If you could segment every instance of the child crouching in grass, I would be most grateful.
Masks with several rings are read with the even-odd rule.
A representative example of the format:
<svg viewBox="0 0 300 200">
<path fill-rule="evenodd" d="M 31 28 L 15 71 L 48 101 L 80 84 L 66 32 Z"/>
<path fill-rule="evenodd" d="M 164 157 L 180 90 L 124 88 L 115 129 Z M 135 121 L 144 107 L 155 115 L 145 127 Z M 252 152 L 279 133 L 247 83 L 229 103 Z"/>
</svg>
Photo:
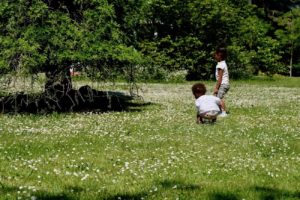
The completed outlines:
<svg viewBox="0 0 300 200">
<path fill-rule="evenodd" d="M 206 121 L 212 122 L 216 122 L 217 117 L 221 112 L 221 102 L 220 98 L 217 97 L 212 95 L 205 95 L 206 91 L 206 88 L 204 84 L 200 83 L 197 83 L 192 86 L 192 91 L 195 98 L 195 103 L 197 111 L 197 123 L 202 123 L 202 124 Z"/>
</svg>

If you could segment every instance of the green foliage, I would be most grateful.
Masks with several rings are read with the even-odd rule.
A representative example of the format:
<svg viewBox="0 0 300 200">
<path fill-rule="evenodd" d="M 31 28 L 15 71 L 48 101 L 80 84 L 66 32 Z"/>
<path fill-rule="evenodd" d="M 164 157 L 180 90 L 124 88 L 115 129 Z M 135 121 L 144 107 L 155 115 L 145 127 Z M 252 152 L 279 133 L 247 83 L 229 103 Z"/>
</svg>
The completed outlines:
<svg viewBox="0 0 300 200">
<path fill-rule="evenodd" d="M 71 64 L 79 62 L 83 65 L 87 65 L 92 66 L 99 70 L 103 69 L 102 65 L 106 66 L 121 73 L 123 70 L 123 66 L 139 62 L 140 57 L 136 51 L 131 47 L 123 45 L 119 28 L 115 20 L 115 15 L 113 7 L 108 4 L 106 0 L 96 0 L 67 2 L 61 1 L 58 5 L 36 0 L 32 1 L 1 1 L 0 8 L 0 18 L 2 22 L 0 34 L 0 46 L 2 50 L 0 54 L 0 68 L 3 72 L 15 70 L 23 71 L 29 73 L 35 73 L 39 71 L 43 71 L 49 68 L 54 68 L 57 70 L 63 70 Z"/>
<path fill-rule="evenodd" d="M 297 53 L 295 53 L 300 51 L 300 8 L 295 8 L 278 18 L 278 25 L 279 25 L 281 29 L 278 29 L 275 33 L 281 44 L 282 51 L 289 56 L 285 56 L 286 60 L 283 60 L 284 63 L 289 66 L 290 70 L 290 75 L 292 75 L 292 69 L 294 61 L 297 61 L 300 57 Z"/>
<path fill-rule="evenodd" d="M 281 58 L 278 51 L 279 47 L 279 42 L 269 37 L 264 37 L 261 42 L 261 46 L 258 46 L 256 56 L 254 56 L 254 60 L 251 62 L 255 65 L 258 66 L 261 71 L 266 73 L 271 76 L 272 75 L 279 72 L 283 72 L 283 69 L 279 66 L 281 66 L 279 61 Z"/>
<path fill-rule="evenodd" d="M 166 72 L 185 69 L 189 71 L 187 79 L 207 79 L 212 78 L 212 67 L 216 64 L 213 60 L 213 53 L 216 47 L 221 44 L 234 49 L 228 53 L 234 53 L 228 57 L 234 60 L 228 60 L 230 71 L 234 78 L 244 78 L 252 75 L 260 70 L 266 72 L 270 75 L 279 71 L 280 59 L 278 48 L 278 43 L 268 35 L 270 29 L 270 25 L 258 18 L 254 7 L 245 2 L 210 0 L 202 1 L 190 0 L 183 3 L 178 1 L 161 1 L 152 1 L 143 7 L 143 17 L 140 24 L 141 27 L 147 26 L 147 29 L 142 29 L 145 35 L 138 37 L 139 45 L 138 49 L 149 58 L 149 67 L 154 74 L 157 72 Z M 152 76 L 158 78 L 164 78 L 163 73 L 159 74 L 163 76 Z"/>
<path fill-rule="evenodd" d="M 1 24 L 0 37 L 0 47 L 2 50 L 0 54 L 1 65 L 0 67 L 1 71 L 7 71 L 15 69 L 19 69 L 21 71 L 29 71 L 33 68 L 38 64 L 45 61 L 45 57 L 39 54 L 40 45 L 33 39 L 35 32 L 34 25 L 36 21 L 33 10 L 36 10 L 36 6 L 40 8 L 38 13 L 42 13 L 46 9 L 43 7 L 39 7 L 38 3 L 33 3 L 32 9 L 28 10 L 26 8 L 29 3 L 26 1 L 13 2 L 1 1 L 0 7 L 1 13 L 0 18 L 2 22 Z"/>
<path fill-rule="evenodd" d="M 297 4 L 290 1 L 281 2 L 273 0 L 283 8 L 269 4 L 265 4 L 261 1 L 252 1 L 251 5 L 248 1 L 226 0 L 188 0 L 184 1 L 174 0 L 115 0 L 109 1 L 105 0 L 47 1 L 3 0 L 0 4 L 0 49 L 0 73 L 17 70 L 21 73 L 34 73 L 50 68 L 57 68 L 61 70 L 74 63 L 79 63 L 92 71 L 96 70 L 103 79 L 124 74 L 128 75 L 127 79 L 133 79 L 132 74 L 129 69 L 136 69 L 135 79 L 147 80 L 152 79 L 162 80 L 167 78 L 168 74 L 182 70 L 188 71 L 186 79 L 212 79 L 212 70 L 216 63 L 213 59 L 213 53 L 218 45 L 226 45 L 229 50 L 228 64 L 233 78 L 244 78 L 262 71 L 270 75 L 277 73 L 286 73 L 286 69 L 282 67 L 292 57 L 295 62 L 299 61 L 299 21 Z M 291 56 L 291 47 L 295 53 Z M 280 13 L 287 13 L 278 18 Z M 278 26 L 273 22 L 278 21 Z M 294 9 L 290 12 L 290 7 Z"/>
<path fill-rule="evenodd" d="M 256 16 L 249 16 L 244 20 L 242 20 L 240 25 L 238 29 L 236 37 L 234 38 L 237 51 L 234 51 L 236 55 L 234 59 L 232 64 L 236 64 L 238 63 L 244 67 L 240 68 L 245 72 L 249 73 L 248 76 L 255 74 L 257 74 L 259 70 L 265 72 L 269 75 L 279 72 L 280 57 L 279 53 L 279 42 L 266 35 L 270 29 L 270 25 L 261 20 Z M 234 61 L 238 59 L 238 62 Z M 242 57 L 239 59 L 238 57 Z"/>
<path fill-rule="evenodd" d="M 251 66 L 251 61 L 255 54 L 255 52 L 246 50 L 244 47 L 237 45 L 232 45 L 228 47 L 228 51 L 229 53 L 227 61 L 228 66 L 230 66 L 230 77 L 234 79 L 247 78 L 251 77 L 252 75 L 256 73 L 256 72 L 252 65 Z"/>
</svg>

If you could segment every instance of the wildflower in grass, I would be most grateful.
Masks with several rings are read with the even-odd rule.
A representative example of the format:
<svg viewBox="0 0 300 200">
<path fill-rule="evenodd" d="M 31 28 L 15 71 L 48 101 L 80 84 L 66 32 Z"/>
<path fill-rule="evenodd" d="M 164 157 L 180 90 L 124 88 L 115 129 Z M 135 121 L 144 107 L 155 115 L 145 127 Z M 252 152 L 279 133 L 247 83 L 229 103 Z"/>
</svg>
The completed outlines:
<svg viewBox="0 0 300 200">
<path fill-rule="evenodd" d="M 81 178 L 81 181 L 83 181 L 87 179 L 90 175 L 89 174 L 85 174 L 84 177 Z"/>
</svg>

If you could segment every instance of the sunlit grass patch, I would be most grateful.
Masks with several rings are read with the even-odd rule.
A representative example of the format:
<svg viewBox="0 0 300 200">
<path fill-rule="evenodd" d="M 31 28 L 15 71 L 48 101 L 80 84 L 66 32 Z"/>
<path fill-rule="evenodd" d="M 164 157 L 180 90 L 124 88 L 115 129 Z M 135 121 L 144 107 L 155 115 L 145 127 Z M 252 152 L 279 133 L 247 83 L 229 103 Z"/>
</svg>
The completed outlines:
<svg viewBox="0 0 300 200">
<path fill-rule="evenodd" d="M 73 113 L 42 115 L 0 115 L 0 199 L 268 199 L 299 199 L 300 123 L 300 87 L 288 87 L 288 83 L 273 86 L 262 81 L 261 84 L 233 81 L 232 86 L 225 100 L 231 115 L 226 118 L 218 118 L 216 125 L 196 125 L 195 120 L 194 99 L 191 92 L 192 83 L 172 84 L 141 84 L 140 94 L 143 98 L 146 106 L 126 112 L 86 113 Z M 213 88 L 214 82 L 205 82 L 209 91 Z M 120 90 L 125 89 L 122 83 Z"/>
</svg>

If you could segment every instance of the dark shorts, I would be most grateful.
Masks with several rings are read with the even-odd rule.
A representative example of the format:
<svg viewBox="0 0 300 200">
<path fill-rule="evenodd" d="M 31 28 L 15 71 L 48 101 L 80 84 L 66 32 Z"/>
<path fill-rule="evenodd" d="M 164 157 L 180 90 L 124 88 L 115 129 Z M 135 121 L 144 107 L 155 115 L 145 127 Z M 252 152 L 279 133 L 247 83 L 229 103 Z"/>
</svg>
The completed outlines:
<svg viewBox="0 0 300 200">
<path fill-rule="evenodd" d="M 221 85 L 218 91 L 217 96 L 218 98 L 223 99 L 225 95 L 229 90 L 230 89 L 230 85 L 225 84 L 221 84 Z"/>
</svg>

